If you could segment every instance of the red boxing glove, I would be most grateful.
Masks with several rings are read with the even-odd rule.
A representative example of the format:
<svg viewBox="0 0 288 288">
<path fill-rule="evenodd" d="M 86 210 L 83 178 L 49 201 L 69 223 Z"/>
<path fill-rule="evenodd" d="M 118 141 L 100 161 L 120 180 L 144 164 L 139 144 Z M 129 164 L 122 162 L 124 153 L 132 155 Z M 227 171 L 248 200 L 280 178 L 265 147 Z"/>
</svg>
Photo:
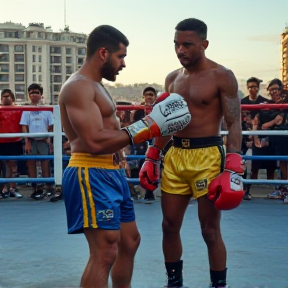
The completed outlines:
<svg viewBox="0 0 288 288">
<path fill-rule="evenodd" d="M 161 150 L 153 146 L 150 146 L 147 150 L 146 154 L 146 158 L 144 163 L 139 173 L 140 183 L 140 185 L 144 188 L 148 190 L 154 191 L 157 188 L 160 181 L 160 165 L 163 157 L 162 152 Z"/>
<path fill-rule="evenodd" d="M 218 176 L 212 180 L 208 188 L 208 198 L 213 202 L 215 207 L 219 210 L 230 210 L 235 208 L 239 206 L 242 201 L 244 195 L 243 184 L 241 175 L 243 174 L 245 169 L 244 162 L 240 154 L 234 153 L 228 153 L 226 156 L 226 161 L 224 171 Z"/>
</svg>

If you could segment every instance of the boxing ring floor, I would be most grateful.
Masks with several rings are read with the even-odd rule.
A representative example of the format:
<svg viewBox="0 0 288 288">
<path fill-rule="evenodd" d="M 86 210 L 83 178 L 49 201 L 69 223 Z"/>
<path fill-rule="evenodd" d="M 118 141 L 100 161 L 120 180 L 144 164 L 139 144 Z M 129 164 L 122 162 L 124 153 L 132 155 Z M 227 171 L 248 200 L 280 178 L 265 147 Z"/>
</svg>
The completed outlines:
<svg viewBox="0 0 288 288">
<path fill-rule="evenodd" d="M 49 200 L 34 201 L 26 197 L 20 199 L 11 199 L 0 200 L 0 288 L 52 288 L 77 287 L 88 258 L 88 247 L 83 235 L 67 235 L 66 230 L 66 219 L 64 202 L 50 203 Z M 222 233 L 227 246 L 228 262 L 228 280 L 231 288 L 288 288 L 288 278 L 287 259 L 288 253 L 288 207 L 279 200 L 271 200 L 254 197 L 252 201 L 245 201 L 235 210 L 223 212 L 222 221 Z M 139 200 L 134 201 L 138 227 L 141 234 L 142 240 L 135 259 L 135 266 L 132 284 L 132 288 L 159 288 L 164 286 L 166 278 L 161 247 L 161 210 L 159 198 L 153 204 L 148 205 Z M 209 283 L 208 263 L 206 247 L 201 237 L 197 214 L 197 205 L 196 201 L 191 201 L 186 213 L 182 229 L 182 235 L 185 285 L 191 288 L 207 288 Z"/>
</svg>

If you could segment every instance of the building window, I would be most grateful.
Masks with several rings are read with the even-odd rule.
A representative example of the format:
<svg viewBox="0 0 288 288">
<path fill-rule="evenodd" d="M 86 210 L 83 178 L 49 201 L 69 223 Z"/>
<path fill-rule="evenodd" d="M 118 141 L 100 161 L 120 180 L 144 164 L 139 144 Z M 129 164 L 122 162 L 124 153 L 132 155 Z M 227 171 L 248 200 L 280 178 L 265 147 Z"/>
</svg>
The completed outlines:
<svg viewBox="0 0 288 288">
<path fill-rule="evenodd" d="M 32 46 L 32 52 L 36 52 L 36 46 Z"/>
<path fill-rule="evenodd" d="M 32 55 L 32 62 L 36 62 L 36 55 Z"/>
<path fill-rule="evenodd" d="M 15 91 L 22 92 L 24 92 L 25 88 L 25 85 L 23 84 L 16 84 L 15 87 Z"/>
<path fill-rule="evenodd" d="M 0 72 L 9 72 L 9 64 L 0 64 Z"/>
<path fill-rule="evenodd" d="M 38 31 L 37 38 L 41 38 L 40 39 L 42 38 L 42 34 L 43 33 L 39 32 Z"/>
<path fill-rule="evenodd" d="M 83 55 L 84 56 L 86 52 L 86 49 L 84 48 L 78 48 L 78 55 Z"/>
<path fill-rule="evenodd" d="M 36 76 L 37 75 L 33 74 L 33 82 L 36 82 Z"/>
<path fill-rule="evenodd" d="M 78 65 L 82 65 L 84 61 L 84 58 L 78 58 Z"/>
<path fill-rule="evenodd" d="M 0 44 L 0 52 L 9 52 L 9 46 L 8 45 Z"/>
<path fill-rule="evenodd" d="M 72 57 L 66 57 L 66 63 L 71 64 L 72 62 Z"/>
<path fill-rule="evenodd" d="M 54 84 L 53 87 L 53 91 L 56 92 L 60 92 L 61 87 L 62 86 L 58 84 Z"/>
<path fill-rule="evenodd" d="M 15 72 L 24 72 L 24 64 L 15 64 Z"/>
<path fill-rule="evenodd" d="M 16 38 L 17 35 L 18 37 L 18 33 L 16 32 L 5 32 L 4 35 L 5 38 Z"/>
<path fill-rule="evenodd" d="M 41 53 L 42 51 L 42 46 L 39 46 L 38 48 L 38 52 Z"/>
<path fill-rule="evenodd" d="M 61 56 L 51 56 L 51 63 L 56 63 L 60 64 L 61 62 Z"/>
<path fill-rule="evenodd" d="M 0 62 L 9 62 L 9 54 L 0 54 Z"/>
<path fill-rule="evenodd" d="M 9 84 L 0 84 L 0 91 L 3 91 L 5 89 L 9 89 Z"/>
<path fill-rule="evenodd" d="M 0 74 L 0 82 L 9 82 L 9 74 Z"/>
<path fill-rule="evenodd" d="M 38 75 L 38 81 L 41 82 L 42 82 L 42 75 Z"/>
<path fill-rule="evenodd" d="M 38 70 L 38 72 L 42 72 L 42 67 L 43 66 L 39 65 Z"/>
<path fill-rule="evenodd" d="M 61 73 L 61 66 L 51 66 L 51 72 L 54 73 Z"/>
<path fill-rule="evenodd" d="M 50 46 L 50 53 L 61 54 L 61 47 L 56 47 L 52 46 L 51 48 Z"/>
<path fill-rule="evenodd" d="M 36 71 L 36 65 L 32 65 L 32 73 L 35 73 Z"/>
<path fill-rule="evenodd" d="M 42 62 L 42 55 L 39 55 L 39 62 Z"/>
<path fill-rule="evenodd" d="M 24 48 L 23 45 L 15 45 L 14 48 L 14 52 L 24 52 Z"/>
<path fill-rule="evenodd" d="M 24 82 L 24 74 L 15 74 L 15 81 L 18 82 Z"/>
<path fill-rule="evenodd" d="M 72 67 L 70 66 L 66 66 L 66 74 L 72 74 Z"/>
<path fill-rule="evenodd" d="M 24 54 L 14 54 L 14 61 L 17 62 L 24 62 Z"/>
<path fill-rule="evenodd" d="M 62 82 L 62 76 L 60 75 L 54 75 L 53 80 L 53 82 L 60 83 Z"/>
<path fill-rule="evenodd" d="M 66 55 L 71 55 L 72 53 L 72 49 L 70 48 L 66 48 Z"/>
</svg>

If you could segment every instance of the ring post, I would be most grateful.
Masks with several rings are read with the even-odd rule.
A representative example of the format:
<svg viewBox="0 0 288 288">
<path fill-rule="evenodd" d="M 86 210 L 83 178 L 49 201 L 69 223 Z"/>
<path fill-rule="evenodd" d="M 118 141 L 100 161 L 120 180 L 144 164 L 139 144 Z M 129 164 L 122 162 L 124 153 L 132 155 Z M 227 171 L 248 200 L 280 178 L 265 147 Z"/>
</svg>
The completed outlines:
<svg viewBox="0 0 288 288">
<path fill-rule="evenodd" d="M 63 167 L 62 160 L 62 128 L 60 114 L 60 110 L 59 105 L 55 105 L 53 113 L 54 117 L 54 171 L 55 187 L 63 185 L 62 184 L 62 176 L 63 170 L 62 172 Z"/>
</svg>

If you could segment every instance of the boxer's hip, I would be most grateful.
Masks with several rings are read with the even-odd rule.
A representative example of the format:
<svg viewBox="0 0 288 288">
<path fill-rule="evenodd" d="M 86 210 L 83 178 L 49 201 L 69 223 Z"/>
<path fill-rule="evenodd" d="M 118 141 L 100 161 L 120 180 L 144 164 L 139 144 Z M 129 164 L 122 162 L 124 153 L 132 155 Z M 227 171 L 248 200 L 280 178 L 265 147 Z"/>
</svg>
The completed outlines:
<svg viewBox="0 0 288 288">
<path fill-rule="evenodd" d="M 223 146 L 223 142 L 221 136 L 212 136 L 214 137 L 200 138 L 183 138 L 173 137 L 173 146 L 168 151 L 164 159 L 164 168 L 162 172 L 161 187 L 163 191 L 171 194 L 190 195 L 197 198 L 207 193 L 209 184 L 219 173 L 223 171 L 225 159 L 225 152 Z"/>
</svg>

